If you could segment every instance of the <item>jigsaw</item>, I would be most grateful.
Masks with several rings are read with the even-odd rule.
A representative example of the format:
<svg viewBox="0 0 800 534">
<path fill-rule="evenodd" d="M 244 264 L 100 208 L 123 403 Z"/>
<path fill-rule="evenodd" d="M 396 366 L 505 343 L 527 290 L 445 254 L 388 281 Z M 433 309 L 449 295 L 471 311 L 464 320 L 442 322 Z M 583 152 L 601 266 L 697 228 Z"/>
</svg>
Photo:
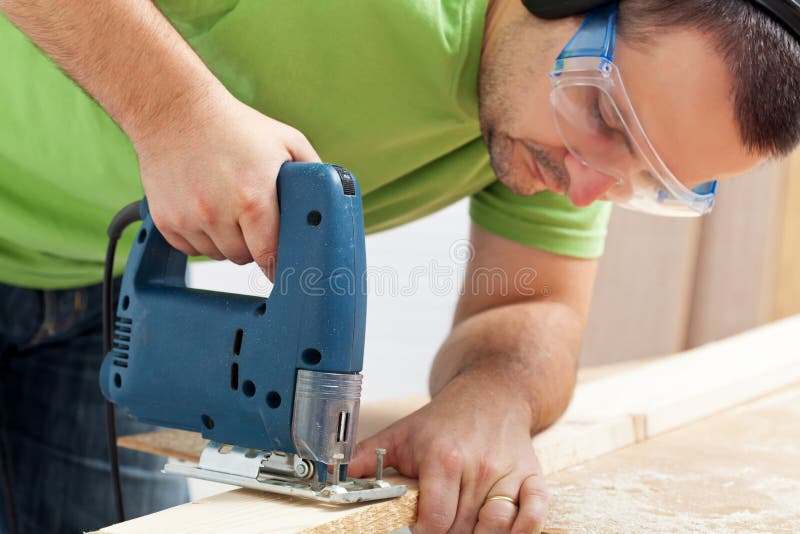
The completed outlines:
<svg viewBox="0 0 800 534">
<path fill-rule="evenodd" d="M 382 477 L 383 450 L 376 450 L 376 479 L 348 479 L 347 467 L 354 450 L 361 392 L 367 292 L 363 219 L 359 184 L 350 171 L 339 166 L 325 164 L 285 163 L 276 181 L 280 213 L 279 247 L 274 286 L 268 299 L 188 288 L 185 283 L 187 256 L 170 246 L 152 222 L 145 199 L 140 206 L 141 223 L 126 265 L 113 324 L 113 338 L 100 370 L 100 386 L 105 397 L 139 419 L 160 426 L 197 431 L 210 440 L 197 465 L 167 463 L 162 472 L 339 504 L 398 497 L 406 492 L 406 486 L 388 484 Z"/>
</svg>

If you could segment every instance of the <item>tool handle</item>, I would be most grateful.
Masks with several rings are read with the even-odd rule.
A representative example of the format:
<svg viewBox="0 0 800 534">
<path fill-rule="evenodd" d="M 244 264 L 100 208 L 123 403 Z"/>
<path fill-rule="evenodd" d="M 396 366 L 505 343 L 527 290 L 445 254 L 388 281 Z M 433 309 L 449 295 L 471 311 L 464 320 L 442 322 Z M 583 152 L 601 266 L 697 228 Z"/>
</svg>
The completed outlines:
<svg viewBox="0 0 800 534">
<path fill-rule="evenodd" d="M 317 231 L 305 238 L 317 242 L 324 241 L 341 245 L 353 239 L 347 235 L 355 231 L 363 234 L 363 222 L 358 185 L 350 172 L 340 166 L 289 162 L 282 165 L 276 182 L 280 219 L 278 258 L 275 280 L 276 289 L 283 295 L 290 291 L 290 287 L 284 287 L 295 273 L 304 276 L 304 285 L 313 284 L 317 275 L 325 276 L 326 267 L 336 267 L 340 263 L 336 253 L 315 247 L 301 236 L 308 233 L 308 227 L 317 227 Z M 187 256 L 170 245 L 158 230 L 149 212 L 146 197 L 141 204 L 142 225 L 137 236 L 137 242 L 144 245 L 141 254 L 141 260 L 134 266 L 136 285 L 141 288 L 149 285 L 185 287 Z M 351 203 L 357 201 L 350 211 L 355 210 L 357 228 L 353 228 L 353 222 L 347 220 L 348 210 L 342 210 L 342 196 L 352 198 Z M 322 223 L 323 212 L 326 219 L 324 227 Z"/>
<path fill-rule="evenodd" d="M 324 373 L 358 373 L 362 369 L 366 315 L 366 291 L 363 217 L 358 183 L 346 169 L 327 164 L 287 163 L 282 166 L 277 181 L 280 221 L 276 280 L 268 298 L 194 289 L 185 286 L 186 255 L 171 247 L 156 228 L 144 202 L 142 208 L 143 222 L 129 255 L 121 285 L 113 335 L 113 346 L 101 365 L 100 382 L 104 395 L 142 420 L 164 426 L 202 431 L 207 438 L 254 448 L 294 451 L 291 427 L 296 375 L 302 369 Z"/>
</svg>

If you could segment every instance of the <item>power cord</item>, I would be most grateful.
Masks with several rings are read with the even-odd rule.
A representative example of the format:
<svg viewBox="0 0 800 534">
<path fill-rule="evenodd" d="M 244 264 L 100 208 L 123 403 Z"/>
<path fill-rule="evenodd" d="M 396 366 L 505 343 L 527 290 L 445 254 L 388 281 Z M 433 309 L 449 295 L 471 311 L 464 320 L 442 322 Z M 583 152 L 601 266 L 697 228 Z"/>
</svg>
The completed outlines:
<svg viewBox="0 0 800 534">
<path fill-rule="evenodd" d="M 102 304 L 103 356 L 109 353 L 112 347 L 112 335 L 114 318 L 113 299 L 113 276 L 114 260 L 117 244 L 124 230 L 131 224 L 141 219 L 140 209 L 141 200 L 127 205 L 115 215 L 107 230 L 109 241 L 105 261 L 102 294 Z M 124 522 L 124 513 L 119 466 L 118 449 L 116 439 L 115 411 L 113 403 L 106 401 L 106 418 L 110 468 L 115 506 L 115 513 L 117 522 Z M 18 529 L 12 492 L 7 454 L 7 449 L 3 433 L 0 431 L 0 478 L 2 482 L 7 524 L 11 534 L 16 534 Z"/>
<path fill-rule="evenodd" d="M 114 319 L 113 296 L 113 282 L 114 260 L 117 244 L 124 230 L 132 223 L 141 220 L 140 211 L 141 200 L 126 206 L 115 215 L 107 230 L 109 241 L 105 260 L 102 295 L 103 317 L 103 355 L 108 354 L 112 348 L 112 336 Z M 110 469 L 112 481 L 116 518 L 117 522 L 124 522 L 124 512 L 121 486 L 114 406 L 110 401 L 106 401 L 106 419 Z"/>
</svg>

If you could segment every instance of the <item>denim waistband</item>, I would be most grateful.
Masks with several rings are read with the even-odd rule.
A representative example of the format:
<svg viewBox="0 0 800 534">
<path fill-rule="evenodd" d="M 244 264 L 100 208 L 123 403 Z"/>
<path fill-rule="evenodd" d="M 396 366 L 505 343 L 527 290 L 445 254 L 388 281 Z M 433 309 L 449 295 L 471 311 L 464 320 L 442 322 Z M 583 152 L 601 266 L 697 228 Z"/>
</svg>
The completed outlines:
<svg viewBox="0 0 800 534">
<path fill-rule="evenodd" d="M 23 350 L 47 343 L 60 341 L 87 329 L 100 327 L 102 315 L 102 284 L 62 290 L 42 290 L 18 287 L 0 283 L 0 351 L 13 350 Z M 119 291 L 120 279 L 115 279 L 115 296 Z"/>
</svg>

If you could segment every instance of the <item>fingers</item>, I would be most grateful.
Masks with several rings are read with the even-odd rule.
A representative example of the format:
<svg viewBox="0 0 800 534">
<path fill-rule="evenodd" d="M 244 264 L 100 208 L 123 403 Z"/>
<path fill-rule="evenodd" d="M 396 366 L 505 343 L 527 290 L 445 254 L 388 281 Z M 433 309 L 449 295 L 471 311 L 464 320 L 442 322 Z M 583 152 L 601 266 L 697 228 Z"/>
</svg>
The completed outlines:
<svg viewBox="0 0 800 534">
<path fill-rule="evenodd" d="M 166 230 L 162 230 L 157 226 L 156 226 L 161 232 L 163 236 L 171 246 L 189 256 L 195 256 L 200 255 L 200 252 L 196 249 L 177 233 Z"/>
<path fill-rule="evenodd" d="M 238 223 L 223 225 L 214 229 L 207 229 L 207 233 L 213 242 L 224 257 L 239 265 L 244 265 L 253 261 L 253 260 L 244 238 L 243 233 Z"/>
<path fill-rule="evenodd" d="M 414 534 L 423 534 L 444 533 L 449 531 L 453 524 L 456 516 L 461 485 L 461 480 L 465 462 L 462 451 L 449 446 L 439 446 L 432 444 L 428 451 L 422 452 L 419 474 L 419 494 L 417 522 L 413 530 Z"/>
<path fill-rule="evenodd" d="M 184 232 L 183 236 L 200 255 L 203 255 L 215 260 L 223 260 L 226 258 L 209 236 L 199 231 L 194 231 L 190 232 Z"/>
<path fill-rule="evenodd" d="M 280 220 L 276 194 L 273 187 L 272 193 L 273 199 L 265 199 L 261 202 L 256 202 L 245 209 L 240 216 L 239 223 L 249 256 L 253 259 L 271 280 L 274 280 L 274 275 L 276 268 L 279 230 Z"/>
<path fill-rule="evenodd" d="M 201 232 L 184 232 L 181 234 L 166 228 L 162 233 L 164 237 L 173 247 L 190 256 L 198 256 L 202 255 L 213 259 L 220 260 L 225 259 L 223 253 L 218 249 L 210 238 Z"/>
<path fill-rule="evenodd" d="M 158 216 L 153 211 L 153 216 L 158 228 L 172 246 L 188 255 L 204 255 L 217 260 L 229 259 L 242 266 L 255 260 L 266 273 L 274 272 L 278 244 L 279 218 L 276 189 L 272 186 L 251 194 L 241 193 L 235 208 L 223 212 L 209 202 L 196 202 L 198 206 L 193 215 L 176 215 Z"/>
<path fill-rule="evenodd" d="M 188 217 L 184 216 L 177 216 L 173 213 L 167 215 L 153 209 L 151 215 L 158 230 L 171 246 L 190 256 L 203 255 L 213 259 L 221 260 L 226 258 L 209 235 L 201 228 L 187 223 Z"/>
<path fill-rule="evenodd" d="M 483 495 L 481 501 L 478 505 L 477 522 L 474 532 L 480 534 L 509 533 L 516 518 L 518 510 L 518 497 L 521 483 L 524 477 L 522 473 L 516 472 L 500 478 L 489 490 L 487 494 Z"/>
<path fill-rule="evenodd" d="M 348 472 L 349 476 L 359 478 L 375 474 L 376 464 L 375 448 L 382 448 L 386 450 L 386 454 L 384 457 L 384 467 L 393 467 L 397 468 L 400 464 L 397 450 L 394 432 L 392 427 L 365 440 L 357 445 L 353 457 L 348 465 Z"/>
<path fill-rule="evenodd" d="M 457 516 L 453 527 L 453 531 L 468 531 L 474 528 L 479 519 L 479 512 L 484 505 L 487 497 L 498 493 L 503 495 L 507 495 L 515 500 L 522 477 L 520 475 L 510 476 L 514 471 L 514 464 L 508 460 L 504 460 L 491 453 L 485 453 L 473 459 L 467 469 L 463 481 Z M 516 507 L 511 507 L 512 515 L 505 532 L 507 532 L 516 514 Z M 506 502 L 501 504 L 497 507 L 501 510 L 509 507 L 512 503 Z"/>
<path fill-rule="evenodd" d="M 164 237 L 176 248 L 190 255 L 203 254 L 216 259 L 228 258 L 239 265 L 254 260 L 269 275 L 274 270 L 277 252 L 279 215 L 276 188 L 276 180 L 281 164 L 287 161 L 319 162 L 320 158 L 306 137 L 296 129 L 266 116 L 233 98 L 204 111 L 209 111 L 196 126 L 178 136 L 166 131 L 160 136 L 150 136 L 136 145 L 142 182 L 153 218 Z"/>
<path fill-rule="evenodd" d="M 351 476 L 358 478 L 373 475 L 375 471 L 376 464 L 375 449 L 385 449 L 386 453 L 383 458 L 383 467 L 393 467 L 405 476 L 416 477 L 418 473 L 413 470 L 413 466 L 406 453 L 407 449 L 401 448 L 398 444 L 398 435 L 403 432 L 402 420 L 356 445 L 355 453 L 347 468 L 347 473 Z"/>
<path fill-rule="evenodd" d="M 506 500 L 488 500 L 481 508 L 478 517 L 478 522 L 474 530 L 474 534 L 503 534 L 511 532 L 512 526 L 517 515 L 517 504 Z"/>
<path fill-rule="evenodd" d="M 277 197 L 274 187 L 270 191 L 260 192 L 253 201 L 244 202 L 241 209 L 232 213 L 239 213 L 238 223 L 233 215 L 219 214 L 210 210 L 201 211 L 197 217 L 183 217 L 194 221 L 200 225 L 181 225 L 167 218 L 159 218 L 157 226 L 167 240 L 172 246 L 188 255 L 204 255 L 217 260 L 229 259 L 235 263 L 242 265 L 255 261 L 273 279 L 277 256 L 279 225 L 279 215 L 277 205 Z"/>
<path fill-rule="evenodd" d="M 533 475 L 526 478 L 522 484 L 519 491 L 519 512 L 512 528 L 512 532 L 529 533 L 531 532 L 540 533 L 544 527 L 549 499 L 549 495 L 544 478 L 537 475 Z"/>
<path fill-rule="evenodd" d="M 543 527 L 549 498 L 544 478 L 538 474 L 528 475 L 521 473 L 514 473 L 498 481 L 489 491 L 478 515 L 478 522 L 474 530 L 475 534 L 511 533 L 516 534 L 540 533 Z"/>
</svg>

